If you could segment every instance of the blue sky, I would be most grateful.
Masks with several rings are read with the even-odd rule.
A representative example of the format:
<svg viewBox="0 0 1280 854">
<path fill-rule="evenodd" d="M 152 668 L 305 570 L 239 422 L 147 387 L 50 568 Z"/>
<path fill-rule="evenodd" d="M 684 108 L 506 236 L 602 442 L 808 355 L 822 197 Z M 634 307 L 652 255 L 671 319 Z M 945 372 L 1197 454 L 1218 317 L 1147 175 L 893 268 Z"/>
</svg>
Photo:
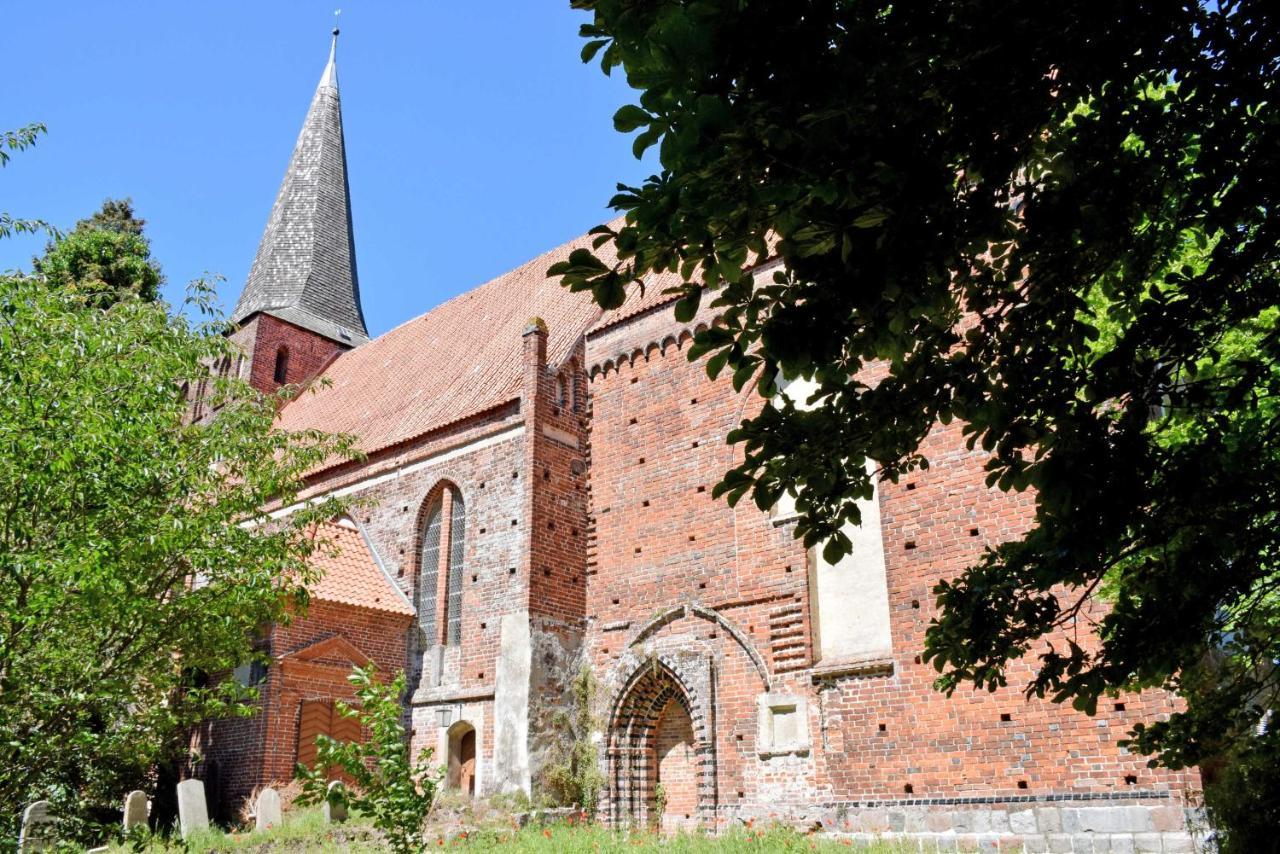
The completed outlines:
<svg viewBox="0 0 1280 854">
<path fill-rule="evenodd" d="M 0 90 L 0 128 L 43 121 L 49 133 L 0 172 L 0 210 L 69 227 L 108 197 L 132 196 L 167 278 L 166 297 L 179 299 L 188 280 L 209 270 L 227 277 L 219 292 L 228 312 L 240 291 L 308 104 L 327 57 L 334 7 L 342 6 L 339 66 L 362 302 L 374 336 L 610 218 L 605 206 L 618 181 L 637 182 L 657 167 L 632 159 L 629 140 L 611 129 L 611 115 L 631 94 L 623 81 L 579 62 L 577 28 L 586 16 L 568 9 L 568 0 L 497 0 L 493 2 L 286 0 L 204 3 L 65 0 L 5 5 L 0 48 L 7 69 Z M 43 239 L 0 240 L 0 269 L 27 268 Z"/>
</svg>

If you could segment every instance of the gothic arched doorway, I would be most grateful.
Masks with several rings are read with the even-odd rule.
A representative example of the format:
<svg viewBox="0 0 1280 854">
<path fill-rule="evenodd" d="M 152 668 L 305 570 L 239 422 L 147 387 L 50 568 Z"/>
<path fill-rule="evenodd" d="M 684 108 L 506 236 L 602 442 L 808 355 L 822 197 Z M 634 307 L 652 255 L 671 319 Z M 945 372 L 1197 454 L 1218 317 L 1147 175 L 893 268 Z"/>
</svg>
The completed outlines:
<svg viewBox="0 0 1280 854">
<path fill-rule="evenodd" d="M 654 736 L 655 807 L 662 806 L 658 819 L 665 831 L 690 825 L 697 809 L 697 768 L 691 718 L 684 706 L 672 696 L 659 714 Z"/>
<path fill-rule="evenodd" d="M 458 721 L 448 730 L 448 768 L 447 783 L 449 788 L 457 789 L 469 795 L 475 795 L 476 779 L 476 731 L 472 725 L 464 721 Z"/>
<path fill-rule="evenodd" d="M 658 825 L 669 828 L 691 825 L 714 811 L 715 762 L 706 719 L 698 699 L 672 663 L 661 657 L 641 662 L 616 699 L 610 719 L 607 754 L 608 788 L 605 798 L 605 814 L 613 824 Z"/>
</svg>

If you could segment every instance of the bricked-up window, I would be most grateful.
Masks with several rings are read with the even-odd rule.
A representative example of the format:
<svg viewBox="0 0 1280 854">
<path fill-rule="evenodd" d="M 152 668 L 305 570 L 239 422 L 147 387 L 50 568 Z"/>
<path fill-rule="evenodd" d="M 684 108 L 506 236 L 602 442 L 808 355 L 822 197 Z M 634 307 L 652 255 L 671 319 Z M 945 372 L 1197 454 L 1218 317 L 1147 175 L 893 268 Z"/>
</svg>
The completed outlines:
<svg viewBox="0 0 1280 854">
<path fill-rule="evenodd" d="M 581 410 L 581 399 L 578 393 L 578 368 L 576 360 L 570 363 L 566 373 L 567 395 L 567 408 L 574 413 L 579 413 Z"/>
<path fill-rule="evenodd" d="M 872 660 L 890 660 L 892 653 L 892 642 L 886 568 L 878 491 L 873 489 L 872 496 L 857 501 L 861 517 L 861 525 L 846 524 L 841 530 L 851 543 L 851 552 L 833 565 L 823 559 L 821 544 L 811 549 L 807 561 L 814 660 L 826 667 L 852 663 L 861 666 Z M 800 410 L 812 409 L 810 400 L 817 388 L 813 381 L 800 378 L 788 381 L 780 377 L 779 390 Z M 784 524 L 796 518 L 794 497 L 784 496 L 774 509 L 774 525 Z M 866 465 L 874 486 L 876 479 L 875 463 L 869 460 Z M 913 543 L 903 543 L 908 550 L 914 547 Z"/>
<path fill-rule="evenodd" d="M 282 346 L 278 350 L 276 356 L 274 372 L 274 381 L 281 384 L 285 383 L 287 379 L 289 353 L 287 347 Z"/>
<path fill-rule="evenodd" d="M 461 640 L 461 617 L 465 560 L 465 504 L 459 490 L 453 484 L 443 483 L 431 491 L 422 517 L 418 595 L 419 624 L 427 644 L 459 644 Z"/>
</svg>

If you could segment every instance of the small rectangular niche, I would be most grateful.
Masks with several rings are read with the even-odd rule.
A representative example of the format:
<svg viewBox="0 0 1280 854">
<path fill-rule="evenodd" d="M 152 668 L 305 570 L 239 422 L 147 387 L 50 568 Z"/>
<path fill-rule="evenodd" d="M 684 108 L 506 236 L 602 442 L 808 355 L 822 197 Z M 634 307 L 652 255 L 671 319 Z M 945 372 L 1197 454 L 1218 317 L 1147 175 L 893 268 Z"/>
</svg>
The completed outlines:
<svg viewBox="0 0 1280 854">
<path fill-rule="evenodd" d="M 757 752 L 761 758 L 790 754 L 808 754 L 811 747 L 809 739 L 806 702 L 804 696 L 769 692 L 759 695 L 758 702 Z"/>
</svg>

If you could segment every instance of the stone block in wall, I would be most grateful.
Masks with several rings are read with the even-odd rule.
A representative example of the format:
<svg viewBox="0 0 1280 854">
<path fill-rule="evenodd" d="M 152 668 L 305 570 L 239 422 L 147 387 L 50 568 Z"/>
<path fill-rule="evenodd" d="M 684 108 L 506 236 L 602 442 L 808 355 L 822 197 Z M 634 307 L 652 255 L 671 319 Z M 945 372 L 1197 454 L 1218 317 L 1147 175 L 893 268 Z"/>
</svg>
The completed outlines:
<svg viewBox="0 0 1280 854">
<path fill-rule="evenodd" d="M 1012 833 L 1027 835 L 1037 833 L 1038 827 L 1034 810 L 1030 809 L 1013 811 L 1008 814 L 1009 828 Z"/>
</svg>

